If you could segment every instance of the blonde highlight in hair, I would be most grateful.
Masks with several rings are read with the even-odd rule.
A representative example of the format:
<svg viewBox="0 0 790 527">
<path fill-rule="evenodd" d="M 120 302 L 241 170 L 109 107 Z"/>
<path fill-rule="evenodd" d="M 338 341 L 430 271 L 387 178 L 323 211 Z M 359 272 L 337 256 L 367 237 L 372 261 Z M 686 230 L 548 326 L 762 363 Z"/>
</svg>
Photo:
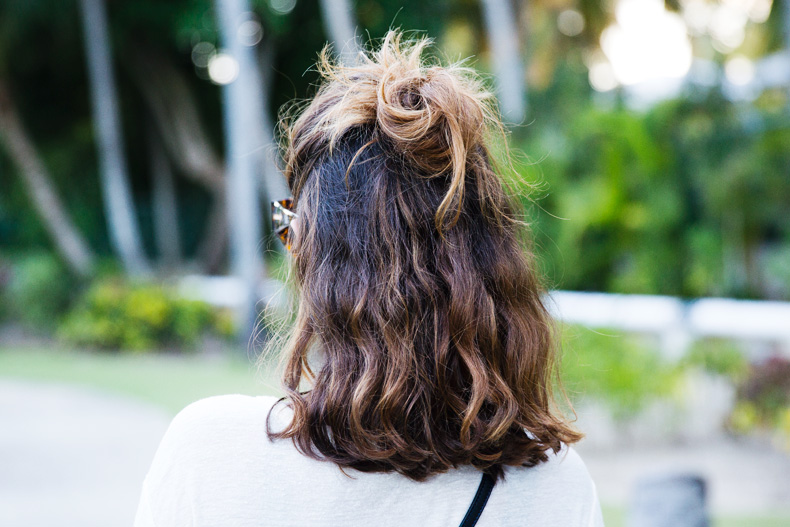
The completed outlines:
<svg viewBox="0 0 790 527">
<path fill-rule="evenodd" d="M 399 472 L 417 481 L 466 463 L 501 475 L 501 465 L 534 465 L 547 459 L 546 452 L 581 438 L 554 409 L 551 389 L 554 358 L 551 321 L 541 300 L 542 290 L 535 276 L 530 255 L 519 246 L 518 235 L 524 227 L 491 162 L 490 139 L 501 130 L 492 98 L 472 70 L 458 66 L 427 65 L 422 57 L 429 40 L 404 41 L 398 32 L 389 32 L 377 51 L 361 55 L 359 64 L 347 66 L 332 63 L 325 49 L 318 64 L 323 81 L 315 97 L 293 122 L 285 124 L 284 144 L 285 174 L 299 214 L 299 231 L 292 244 L 294 276 L 300 291 L 299 311 L 286 349 L 285 400 L 293 410 L 293 419 L 283 431 L 269 431 L 271 438 L 291 438 L 303 453 L 363 471 Z M 318 350 L 323 363 L 315 372 L 310 368 L 308 354 Z"/>
</svg>

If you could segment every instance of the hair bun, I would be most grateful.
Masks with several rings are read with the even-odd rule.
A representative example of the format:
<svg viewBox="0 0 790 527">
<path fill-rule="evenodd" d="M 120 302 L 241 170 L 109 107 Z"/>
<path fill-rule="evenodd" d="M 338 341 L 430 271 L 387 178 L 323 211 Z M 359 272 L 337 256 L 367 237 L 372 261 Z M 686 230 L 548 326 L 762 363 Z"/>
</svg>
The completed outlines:
<svg viewBox="0 0 790 527">
<path fill-rule="evenodd" d="M 483 142 L 482 133 L 485 128 L 488 93 L 480 88 L 467 69 L 459 67 L 423 66 L 421 55 L 423 50 L 431 41 L 425 39 L 402 45 L 399 34 L 391 32 L 385 37 L 381 50 L 360 67 L 371 67 L 380 70 L 377 89 L 376 124 L 415 164 L 431 175 L 443 173 L 449 168 L 464 169 L 466 155 L 477 144 Z"/>
<path fill-rule="evenodd" d="M 324 81 L 311 106 L 290 130 L 289 141 L 293 150 L 300 151 L 299 144 L 312 141 L 326 144 L 330 150 L 352 128 L 368 125 L 375 126 L 418 172 L 426 177 L 447 176 L 451 178 L 447 193 L 437 212 L 437 220 L 442 220 L 449 209 L 455 209 L 451 223 L 455 222 L 460 211 L 458 205 L 463 198 L 467 166 L 487 166 L 484 149 L 486 131 L 498 124 L 491 94 L 484 88 L 473 70 L 459 65 L 442 66 L 437 63 L 427 65 L 422 56 L 424 49 L 432 42 L 426 38 L 403 42 L 400 32 L 388 31 L 378 51 L 361 54 L 358 64 L 344 65 L 331 61 L 327 47 L 321 54 L 318 68 Z"/>
</svg>

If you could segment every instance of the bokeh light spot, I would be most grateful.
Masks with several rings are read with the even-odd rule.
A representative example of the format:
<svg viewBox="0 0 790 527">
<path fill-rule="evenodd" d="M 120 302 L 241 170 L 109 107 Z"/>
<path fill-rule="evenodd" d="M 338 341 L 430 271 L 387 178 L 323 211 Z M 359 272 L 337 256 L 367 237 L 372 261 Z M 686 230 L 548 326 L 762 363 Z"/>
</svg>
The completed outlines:
<svg viewBox="0 0 790 527">
<path fill-rule="evenodd" d="M 725 65 L 725 73 L 727 80 L 733 84 L 740 86 L 748 85 L 754 79 L 755 73 L 755 65 L 751 60 L 743 56 L 736 56 L 727 61 Z"/>
<path fill-rule="evenodd" d="M 296 4 L 296 0 L 270 0 L 270 3 L 272 10 L 279 14 L 288 14 L 294 9 Z"/>
<path fill-rule="evenodd" d="M 239 40 L 243 45 L 250 46 L 254 46 L 262 40 L 263 36 L 263 28 L 259 20 L 251 14 L 250 18 L 240 23 L 237 30 L 237 35 Z"/>
<path fill-rule="evenodd" d="M 199 68 L 207 68 L 212 55 L 215 53 L 216 49 L 212 43 L 203 41 L 196 44 L 192 47 L 191 57 L 193 64 Z"/>
<path fill-rule="evenodd" d="M 603 92 L 612 90 L 618 86 L 618 82 L 611 64 L 606 61 L 593 63 L 589 70 L 589 80 L 592 87 L 597 91 Z"/>
<path fill-rule="evenodd" d="M 670 78 L 681 78 L 688 72 L 692 62 L 692 48 L 683 19 L 677 14 L 668 12 L 661 0 L 620 0 L 616 8 L 616 23 L 606 28 L 601 36 L 601 47 L 610 62 L 618 82 L 627 85 Z"/>
<path fill-rule="evenodd" d="M 571 36 L 572 37 L 581 34 L 585 26 L 585 21 L 583 15 L 577 11 L 572 9 L 568 9 L 561 12 L 558 16 L 557 23 L 559 31 L 567 36 Z"/>
<path fill-rule="evenodd" d="M 208 63 L 208 71 L 210 79 L 216 84 L 225 85 L 229 84 L 237 78 L 239 73 L 239 64 L 237 60 L 229 54 L 223 53 L 217 53 L 211 57 Z"/>
</svg>

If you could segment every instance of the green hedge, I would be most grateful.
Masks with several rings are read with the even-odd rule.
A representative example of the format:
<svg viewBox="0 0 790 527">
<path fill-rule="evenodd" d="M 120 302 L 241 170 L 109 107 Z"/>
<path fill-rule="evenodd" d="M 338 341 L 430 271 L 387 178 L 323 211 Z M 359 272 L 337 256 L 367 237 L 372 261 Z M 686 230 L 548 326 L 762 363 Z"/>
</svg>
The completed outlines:
<svg viewBox="0 0 790 527">
<path fill-rule="evenodd" d="M 115 278 L 98 281 L 86 290 L 70 312 L 65 317 L 58 330 L 58 337 L 74 345 L 105 349 L 121 349 L 141 351 L 167 347 L 190 348 L 205 332 L 228 337 L 233 334 L 233 323 L 230 313 L 215 308 L 203 302 L 183 299 L 170 288 L 155 283 L 134 283 Z"/>
</svg>

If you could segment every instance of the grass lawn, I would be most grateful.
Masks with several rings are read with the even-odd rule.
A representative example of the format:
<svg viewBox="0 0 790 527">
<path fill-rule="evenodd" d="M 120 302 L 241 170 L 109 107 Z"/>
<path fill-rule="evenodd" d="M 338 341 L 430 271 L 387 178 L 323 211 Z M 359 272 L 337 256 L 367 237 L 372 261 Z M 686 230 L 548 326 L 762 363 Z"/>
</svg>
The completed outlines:
<svg viewBox="0 0 790 527">
<path fill-rule="evenodd" d="M 244 352 L 240 351 L 218 356 L 187 354 L 142 354 L 91 352 L 62 349 L 0 347 L 0 378 L 24 379 L 81 385 L 111 391 L 157 405 L 174 414 L 193 401 L 212 395 L 235 393 L 250 395 L 272 395 L 278 393 L 278 381 L 273 373 L 274 367 L 256 368 L 253 359 L 248 359 Z"/>
<path fill-rule="evenodd" d="M 743 516 L 719 517 L 713 517 L 711 523 L 711 527 L 786 527 L 790 526 L 790 518 L 786 516 L 766 516 L 755 517 Z M 602 507 L 603 516 L 606 527 L 626 527 L 626 511 L 623 507 L 608 506 L 604 504 Z"/>
</svg>

